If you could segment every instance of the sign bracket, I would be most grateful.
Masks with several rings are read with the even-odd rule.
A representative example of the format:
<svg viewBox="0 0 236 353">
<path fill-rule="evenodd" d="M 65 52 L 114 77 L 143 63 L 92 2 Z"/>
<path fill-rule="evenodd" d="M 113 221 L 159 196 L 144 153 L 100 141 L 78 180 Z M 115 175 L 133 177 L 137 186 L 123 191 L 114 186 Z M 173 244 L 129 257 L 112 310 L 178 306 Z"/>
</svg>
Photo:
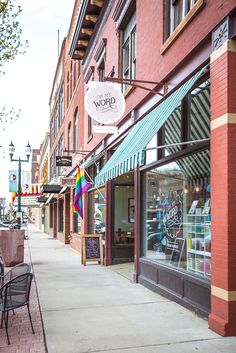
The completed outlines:
<svg viewBox="0 0 236 353">
<path fill-rule="evenodd" d="M 111 71 L 105 79 L 105 81 L 123 84 L 130 85 L 130 86 L 140 88 L 144 90 L 148 91 L 153 94 L 157 94 L 163 97 L 168 91 L 168 86 L 166 82 L 164 82 L 160 81 L 160 82 L 144 80 L 132 79 L 128 79 L 116 77 L 114 77 L 115 72 L 114 69 L 114 65 Z M 158 89 L 153 89 L 143 86 L 142 84 L 153 84 L 157 86 L 163 87 L 163 93 L 158 91 L 156 90 Z"/>
</svg>

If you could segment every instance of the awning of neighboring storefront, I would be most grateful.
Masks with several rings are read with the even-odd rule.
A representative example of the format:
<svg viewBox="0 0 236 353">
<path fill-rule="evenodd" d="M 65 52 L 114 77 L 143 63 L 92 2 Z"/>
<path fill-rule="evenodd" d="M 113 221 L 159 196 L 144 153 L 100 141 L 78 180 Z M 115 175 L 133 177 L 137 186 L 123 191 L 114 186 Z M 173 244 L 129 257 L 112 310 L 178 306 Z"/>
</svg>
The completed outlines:
<svg viewBox="0 0 236 353">
<path fill-rule="evenodd" d="M 41 193 L 59 193 L 61 191 L 62 187 L 60 185 L 54 184 L 43 184 L 41 188 Z"/>
<path fill-rule="evenodd" d="M 41 196 L 37 198 L 37 202 L 41 203 L 45 203 L 48 199 L 48 198 L 44 196 Z"/>
<path fill-rule="evenodd" d="M 52 202 L 56 202 L 57 200 L 54 196 L 53 198 L 54 194 L 51 194 L 48 198 L 45 204 L 52 203 Z"/>
<path fill-rule="evenodd" d="M 105 183 L 105 182 L 125 173 L 144 163 L 145 148 L 150 141 L 163 125 L 171 114 L 174 111 L 181 101 L 201 75 L 205 72 L 205 68 L 203 68 L 187 81 L 159 105 L 150 112 L 147 116 L 137 123 L 127 136 L 102 169 L 95 179 L 96 187 Z"/>
<path fill-rule="evenodd" d="M 59 194 L 63 194 L 69 191 L 71 189 L 69 187 L 65 186 L 63 188 L 62 186 L 61 192 L 60 190 Z"/>
</svg>

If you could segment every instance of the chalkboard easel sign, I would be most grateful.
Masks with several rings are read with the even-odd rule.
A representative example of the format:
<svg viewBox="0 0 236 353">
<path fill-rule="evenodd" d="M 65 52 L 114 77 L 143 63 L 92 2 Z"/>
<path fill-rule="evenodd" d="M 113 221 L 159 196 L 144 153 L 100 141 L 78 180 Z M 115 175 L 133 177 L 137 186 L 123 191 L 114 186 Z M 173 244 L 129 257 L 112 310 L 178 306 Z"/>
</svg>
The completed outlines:
<svg viewBox="0 0 236 353">
<path fill-rule="evenodd" d="M 82 235 L 82 252 L 81 263 L 86 266 L 86 262 L 97 262 L 100 264 L 104 263 L 103 262 L 103 257 L 102 238 L 102 234 L 86 234 Z"/>
<path fill-rule="evenodd" d="M 173 246 L 173 247 L 170 260 L 170 264 L 174 265 L 175 266 L 179 267 L 183 253 L 185 243 L 185 239 L 181 238 L 176 238 L 174 243 Z"/>
</svg>

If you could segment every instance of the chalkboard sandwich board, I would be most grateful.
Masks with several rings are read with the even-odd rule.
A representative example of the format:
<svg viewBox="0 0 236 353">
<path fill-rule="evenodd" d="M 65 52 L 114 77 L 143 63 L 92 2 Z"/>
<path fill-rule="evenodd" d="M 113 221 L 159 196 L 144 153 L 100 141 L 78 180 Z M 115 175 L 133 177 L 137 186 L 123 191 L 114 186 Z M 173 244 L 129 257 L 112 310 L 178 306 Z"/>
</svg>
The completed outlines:
<svg viewBox="0 0 236 353">
<path fill-rule="evenodd" d="M 183 253 L 185 243 L 185 239 L 181 238 L 176 238 L 174 244 L 172 251 L 170 260 L 170 264 L 174 265 L 175 266 L 179 267 Z"/>
<path fill-rule="evenodd" d="M 104 263 L 103 262 L 103 257 L 102 238 L 102 234 L 86 234 L 82 235 L 82 256 L 81 261 L 83 265 L 86 265 L 86 262 L 97 262 L 100 264 Z"/>
</svg>

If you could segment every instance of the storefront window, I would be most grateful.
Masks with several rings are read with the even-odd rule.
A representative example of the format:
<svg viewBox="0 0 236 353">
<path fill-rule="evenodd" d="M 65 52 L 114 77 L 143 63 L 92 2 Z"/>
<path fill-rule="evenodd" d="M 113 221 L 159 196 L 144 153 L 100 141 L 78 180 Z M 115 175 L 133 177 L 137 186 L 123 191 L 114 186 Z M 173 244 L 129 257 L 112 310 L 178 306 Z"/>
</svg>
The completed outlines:
<svg viewBox="0 0 236 353">
<path fill-rule="evenodd" d="M 93 191 L 90 191 L 88 195 L 89 203 L 89 233 L 92 234 L 102 234 L 105 238 L 105 227 L 106 215 L 106 211 L 105 204 L 106 206 L 105 194 L 105 188 L 101 188 Z"/>
<path fill-rule="evenodd" d="M 114 206 L 115 215 L 114 220 L 114 244 L 134 244 L 134 186 L 130 185 L 115 185 Z"/>
<path fill-rule="evenodd" d="M 81 219 L 80 215 L 76 214 L 78 213 L 73 213 L 73 232 L 79 234 L 81 234 Z"/>
<path fill-rule="evenodd" d="M 64 204 L 63 200 L 59 200 L 59 221 L 58 223 L 59 229 L 58 228 L 59 232 L 63 232 L 64 230 Z"/>
<path fill-rule="evenodd" d="M 53 226 L 53 204 L 50 204 L 50 212 L 49 223 L 49 227 L 52 228 Z"/>
<path fill-rule="evenodd" d="M 146 191 L 145 196 L 146 209 L 144 213 L 144 232 L 145 236 L 144 247 L 144 255 L 157 261 L 161 261 L 168 265 L 180 268 L 199 275 L 209 277 L 211 270 L 211 227 L 210 204 L 210 156 L 209 149 L 192 155 L 152 170 L 146 173 L 145 182 Z"/>
</svg>

